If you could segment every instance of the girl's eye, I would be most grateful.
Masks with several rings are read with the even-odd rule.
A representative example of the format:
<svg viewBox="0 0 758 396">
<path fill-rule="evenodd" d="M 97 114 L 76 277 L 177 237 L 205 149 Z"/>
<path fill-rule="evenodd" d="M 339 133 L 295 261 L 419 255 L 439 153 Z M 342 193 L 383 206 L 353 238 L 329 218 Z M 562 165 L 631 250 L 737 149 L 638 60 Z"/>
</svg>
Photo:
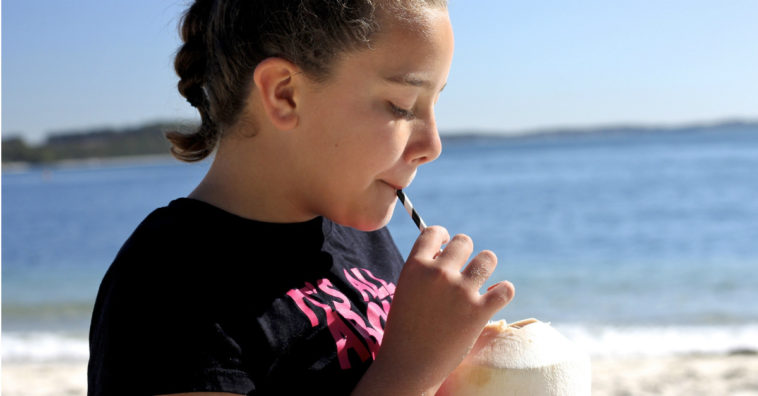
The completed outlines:
<svg viewBox="0 0 758 396">
<path fill-rule="evenodd" d="M 416 117 L 415 116 L 412 110 L 409 110 L 398 107 L 392 103 L 388 101 L 391 112 L 392 112 L 396 117 L 405 119 L 406 120 L 412 120 Z"/>
</svg>

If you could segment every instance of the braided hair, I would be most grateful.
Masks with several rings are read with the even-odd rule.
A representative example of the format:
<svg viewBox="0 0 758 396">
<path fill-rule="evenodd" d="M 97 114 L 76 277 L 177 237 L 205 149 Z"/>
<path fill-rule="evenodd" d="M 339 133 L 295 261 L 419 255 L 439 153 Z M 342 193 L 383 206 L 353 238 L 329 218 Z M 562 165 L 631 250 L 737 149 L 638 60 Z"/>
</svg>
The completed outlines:
<svg viewBox="0 0 758 396">
<path fill-rule="evenodd" d="M 171 143 L 171 153 L 178 159 L 189 162 L 202 160 L 212 153 L 224 130 L 237 122 L 252 88 L 252 74 L 258 63 L 269 57 L 281 57 L 299 66 L 312 80 L 323 81 L 328 78 L 330 65 L 338 53 L 369 47 L 371 38 L 379 29 L 376 9 L 385 8 L 390 15 L 399 15 L 426 5 L 446 7 L 446 0 L 196 0 L 186 11 L 180 24 L 183 44 L 176 54 L 174 66 L 179 78 L 178 91 L 200 113 L 201 123 L 197 130 L 191 133 L 169 132 L 165 135 Z"/>
</svg>

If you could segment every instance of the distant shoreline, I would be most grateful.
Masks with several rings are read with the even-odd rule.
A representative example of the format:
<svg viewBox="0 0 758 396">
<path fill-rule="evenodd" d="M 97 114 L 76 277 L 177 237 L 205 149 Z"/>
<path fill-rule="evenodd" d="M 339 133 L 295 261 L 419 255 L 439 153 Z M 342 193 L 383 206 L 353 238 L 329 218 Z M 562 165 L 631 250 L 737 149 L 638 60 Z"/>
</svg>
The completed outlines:
<svg viewBox="0 0 758 396">
<path fill-rule="evenodd" d="M 66 159 L 50 162 L 39 163 L 27 162 L 2 162 L 2 172 L 23 172 L 33 170 L 62 169 L 71 168 L 79 168 L 84 166 L 99 167 L 105 165 L 109 166 L 146 164 L 168 162 L 172 162 L 181 163 L 170 154 L 139 154 L 123 156 L 107 157 L 90 157 Z"/>
<path fill-rule="evenodd" d="M 636 125 L 632 124 L 624 125 L 620 124 L 590 127 L 569 127 L 543 128 L 509 132 L 504 131 L 463 130 L 448 131 L 441 136 L 450 139 L 461 139 L 473 137 L 496 138 L 521 138 L 553 136 L 570 136 L 596 134 L 601 135 L 646 133 L 683 133 L 731 130 L 741 130 L 758 132 L 758 121 L 726 120 L 718 122 L 671 125 Z"/>
<path fill-rule="evenodd" d="M 164 137 L 164 132 L 168 130 L 190 130 L 191 125 L 185 122 L 158 122 L 125 129 L 103 129 L 76 131 L 53 135 L 40 145 L 29 145 L 22 138 L 13 137 L 2 140 L 2 161 L 3 171 L 11 171 L 50 166 L 66 166 L 70 164 L 80 165 L 90 163 L 98 164 L 120 162 L 130 163 L 151 161 L 170 157 L 168 143 Z M 591 127 L 551 128 L 511 132 L 505 131 L 459 130 L 441 132 L 442 141 L 451 143 L 474 140 L 531 139 L 595 135 L 600 136 L 663 133 L 695 133 L 733 131 L 758 132 L 758 121 L 731 120 L 711 123 L 701 123 L 672 126 L 638 125 L 624 125 Z"/>
</svg>

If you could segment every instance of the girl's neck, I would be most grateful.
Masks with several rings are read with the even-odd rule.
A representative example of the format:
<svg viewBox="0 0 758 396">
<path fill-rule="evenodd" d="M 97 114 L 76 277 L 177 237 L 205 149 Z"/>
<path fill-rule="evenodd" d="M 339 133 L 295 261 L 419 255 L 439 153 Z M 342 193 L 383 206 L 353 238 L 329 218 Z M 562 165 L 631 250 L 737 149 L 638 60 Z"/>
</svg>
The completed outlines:
<svg viewBox="0 0 758 396">
<path fill-rule="evenodd" d="M 265 222 L 284 223 L 302 222 L 315 218 L 316 214 L 303 210 L 297 201 L 296 184 L 288 182 L 287 166 L 272 166 L 271 164 L 287 165 L 287 158 L 280 151 L 271 149 L 271 145 L 267 144 L 265 136 L 257 135 L 253 137 L 233 135 L 222 138 L 210 169 L 204 178 L 188 197 L 203 201 L 242 217 Z"/>
</svg>

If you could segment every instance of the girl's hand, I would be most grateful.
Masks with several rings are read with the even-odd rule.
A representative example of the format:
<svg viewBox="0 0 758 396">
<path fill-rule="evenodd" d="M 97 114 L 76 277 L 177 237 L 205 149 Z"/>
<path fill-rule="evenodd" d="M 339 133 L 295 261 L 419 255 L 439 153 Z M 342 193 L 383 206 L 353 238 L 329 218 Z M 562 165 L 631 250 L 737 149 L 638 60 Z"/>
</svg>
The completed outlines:
<svg viewBox="0 0 758 396">
<path fill-rule="evenodd" d="M 425 228 L 414 245 L 400 277 L 386 325 L 383 341 L 376 360 L 361 381 L 354 394 L 381 394 L 410 395 L 433 394 L 452 370 L 456 368 L 470 350 L 489 319 L 513 299 L 514 287 L 510 282 L 504 281 L 493 286 L 483 295 L 478 291 L 496 268 L 497 258 L 491 251 L 482 251 L 461 271 L 473 250 L 473 243 L 467 235 L 457 235 L 450 241 L 448 231 L 438 225 Z M 448 244 L 441 253 L 443 244 Z"/>
</svg>

